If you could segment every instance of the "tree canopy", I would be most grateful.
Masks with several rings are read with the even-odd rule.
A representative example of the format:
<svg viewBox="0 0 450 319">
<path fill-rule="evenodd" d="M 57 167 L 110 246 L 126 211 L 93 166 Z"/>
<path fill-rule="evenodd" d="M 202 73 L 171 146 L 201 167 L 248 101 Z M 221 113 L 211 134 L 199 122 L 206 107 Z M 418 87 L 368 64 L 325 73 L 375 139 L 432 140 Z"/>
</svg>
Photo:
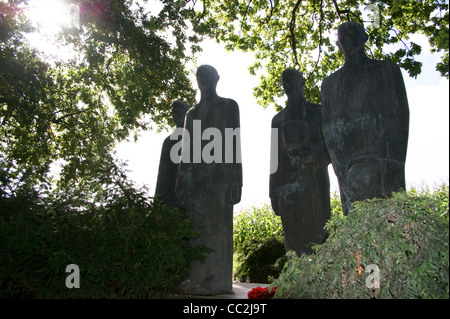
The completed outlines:
<svg viewBox="0 0 450 319">
<path fill-rule="evenodd" d="M 36 31 L 25 14 L 31 0 L 0 0 L 0 183 L 3 194 L 12 193 L 14 188 L 26 183 L 33 185 L 50 185 L 49 173 L 52 163 L 59 162 L 62 168 L 59 186 L 69 188 L 95 178 L 99 167 L 108 167 L 115 144 L 138 130 L 173 126 L 170 104 L 177 99 L 195 104 L 195 90 L 189 78 L 189 64 L 195 61 L 195 53 L 201 50 L 201 40 L 208 36 L 224 43 L 228 50 L 255 51 L 255 62 L 249 70 L 253 75 L 262 72 L 260 85 L 253 90 L 260 105 L 281 108 L 276 99 L 283 95 L 279 74 L 287 67 L 294 67 L 302 71 L 307 79 L 305 96 L 311 101 L 320 102 L 319 81 L 341 66 L 343 58 L 335 43 L 335 32 L 338 25 L 348 20 L 363 22 L 369 37 L 366 52 L 375 59 L 388 59 L 397 63 L 413 77 L 420 73 L 422 64 L 416 59 L 422 48 L 409 37 L 418 32 L 428 37 L 432 50 L 442 54 L 442 59 L 436 67 L 443 77 L 448 77 L 448 1 L 414 0 L 367 1 L 337 0 L 157 0 L 63 0 L 68 4 L 77 4 L 80 27 L 67 26 L 62 29 L 56 41 L 62 46 L 71 46 L 74 56 L 67 60 L 50 58 L 29 44 L 26 35 Z M 368 24 L 375 16 L 376 24 Z"/>
<path fill-rule="evenodd" d="M 51 164 L 58 160 L 63 164 L 60 183 L 72 183 L 84 178 L 102 161 L 107 160 L 116 142 L 126 139 L 132 131 L 153 127 L 164 127 L 172 124 L 171 103 L 176 99 L 181 99 L 193 104 L 195 92 L 190 82 L 186 65 L 192 58 L 192 53 L 197 51 L 200 38 L 193 33 L 189 35 L 185 29 L 190 20 L 195 18 L 194 10 L 184 1 L 164 1 L 159 14 L 149 14 L 139 2 L 126 0 L 111 0 L 67 1 L 78 5 L 79 11 L 80 27 L 64 27 L 57 40 L 60 45 L 70 45 L 75 52 L 70 60 L 52 59 L 31 46 L 26 40 L 26 34 L 36 31 L 25 14 L 29 4 L 28 0 L 0 1 L 0 127 L 1 181 L 3 185 L 19 185 L 23 182 L 48 184 L 47 173 Z"/>
<path fill-rule="evenodd" d="M 268 72 L 261 77 L 260 85 L 253 92 L 262 106 L 272 105 L 279 109 L 276 98 L 283 95 L 280 77 L 281 72 L 288 67 L 293 67 L 303 72 L 307 80 L 305 87 L 305 96 L 315 102 L 320 102 L 320 92 L 319 85 L 322 79 L 341 66 L 343 62 L 343 56 L 336 44 L 336 29 L 341 23 L 351 20 L 364 24 L 369 37 L 365 47 L 368 55 L 373 58 L 393 61 L 415 78 L 421 71 L 422 63 L 416 59 L 423 49 L 411 39 L 411 35 L 420 33 L 426 36 L 433 51 L 443 53 L 441 61 L 435 66 L 441 75 L 448 78 L 449 32 L 448 1 L 424 0 L 389 0 L 383 1 L 327 0 L 204 0 L 203 14 L 214 35 L 219 41 L 224 42 L 229 50 L 255 51 L 256 61 L 250 68 L 251 74 L 256 74 L 259 69 Z"/>
</svg>

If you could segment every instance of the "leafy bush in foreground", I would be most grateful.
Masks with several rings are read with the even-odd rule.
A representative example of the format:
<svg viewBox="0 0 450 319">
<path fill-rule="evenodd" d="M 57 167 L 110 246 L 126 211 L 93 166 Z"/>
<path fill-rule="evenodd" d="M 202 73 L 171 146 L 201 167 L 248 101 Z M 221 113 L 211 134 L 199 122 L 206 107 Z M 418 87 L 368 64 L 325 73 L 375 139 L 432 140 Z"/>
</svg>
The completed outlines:
<svg viewBox="0 0 450 319">
<path fill-rule="evenodd" d="M 240 212 L 234 219 L 234 224 L 233 235 L 235 260 L 236 264 L 234 277 L 238 280 L 242 282 L 267 283 L 271 277 L 278 276 L 280 269 L 277 269 L 274 265 L 279 258 L 284 256 L 285 252 L 282 226 L 280 217 L 274 214 L 270 206 L 267 204 L 260 208 L 253 207 L 250 209 Z"/>
<path fill-rule="evenodd" d="M 449 298 L 449 233 L 448 202 L 449 190 L 448 185 L 443 185 L 432 193 L 428 190 L 421 192 L 414 190 L 396 193 L 391 199 L 376 199 L 355 203 L 355 207 L 348 216 L 342 217 L 334 213 L 326 226 L 330 236 L 324 244 L 316 246 L 314 254 L 297 257 L 288 252 L 288 260 L 280 276 L 272 285 L 278 287 L 275 298 Z M 375 265 L 379 268 L 380 289 L 373 286 L 374 272 L 366 272 Z"/>
<path fill-rule="evenodd" d="M 168 208 L 158 201 L 147 198 L 144 192 L 136 190 L 119 179 L 115 184 L 108 183 L 108 188 L 102 198 L 91 205 L 87 203 L 77 207 L 73 195 L 70 200 L 52 197 L 47 199 L 33 191 L 19 193 L 9 197 L 0 196 L 0 298 L 147 298 L 157 294 L 177 292 L 177 287 L 189 276 L 190 262 L 194 260 L 203 260 L 204 247 L 192 247 L 186 242 L 197 235 L 190 230 L 191 223 L 180 210 Z M 68 264 L 76 264 L 80 270 L 80 288 L 67 288 L 65 282 L 67 277 L 66 268 Z"/>
</svg>

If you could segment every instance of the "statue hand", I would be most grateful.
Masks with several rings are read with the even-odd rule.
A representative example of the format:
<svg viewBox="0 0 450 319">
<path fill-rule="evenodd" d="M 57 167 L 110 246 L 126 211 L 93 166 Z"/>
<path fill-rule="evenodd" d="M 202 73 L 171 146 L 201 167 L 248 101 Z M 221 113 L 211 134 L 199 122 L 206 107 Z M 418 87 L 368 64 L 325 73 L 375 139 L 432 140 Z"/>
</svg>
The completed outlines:
<svg viewBox="0 0 450 319">
<path fill-rule="evenodd" d="M 278 195 L 272 195 L 270 196 L 271 200 L 271 203 L 273 210 L 276 215 L 280 216 L 283 204 L 282 202 L 283 200 L 282 196 Z"/>
<path fill-rule="evenodd" d="M 242 186 L 240 185 L 229 185 L 227 189 L 226 199 L 228 203 L 235 204 L 239 203 L 241 199 Z"/>
<path fill-rule="evenodd" d="M 175 186 L 175 196 L 177 204 L 177 205 L 183 209 L 187 208 L 186 198 L 187 196 L 185 188 L 183 187 L 184 179 L 184 174 L 180 173 L 177 177 L 176 183 Z"/>
</svg>

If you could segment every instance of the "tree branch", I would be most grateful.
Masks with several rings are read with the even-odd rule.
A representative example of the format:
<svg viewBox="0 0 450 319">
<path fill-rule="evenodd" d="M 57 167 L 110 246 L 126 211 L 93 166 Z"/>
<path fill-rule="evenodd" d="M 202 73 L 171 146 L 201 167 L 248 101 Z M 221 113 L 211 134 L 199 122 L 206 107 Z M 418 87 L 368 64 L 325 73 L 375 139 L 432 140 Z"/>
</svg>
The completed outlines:
<svg viewBox="0 0 450 319">
<path fill-rule="evenodd" d="M 313 69 L 309 74 L 306 80 L 308 81 L 311 76 L 315 71 L 316 70 L 321 57 L 322 49 L 323 33 L 322 35 L 323 11 L 323 0 L 320 1 L 319 21 L 319 41 L 318 52 L 318 56 Z"/>
<path fill-rule="evenodd" d="M 333 3 L 336 11 L 340 19 L 342 20 L 341 14 L 343 15 L 345 14 L 347 21 L 350 21 L 350 15 L 352 15 L 358 19 L 362 24 L 363 22 L 363 20 L 357 15 L 349 9 L 345 10 L 341 10 L 338 5 L 336 1 L 337 0 L 332 0 Z"/>
<path fill-rule="evenodd" d="M 294 59 L 296 65 L 300 67 L 300 63 L 299 63 L 297 55 L 296 43 L 295 32 L 294 34 L 295 28 L 296 19 L 295 15 L 300 5 L 301 1 L 302 0 L 298 0 L 294 6 L 293 11 L 292 9 L 291 19 L 289 27 L 291 42 L 291 47 L 293 51 Z"/>
<path fill-rule="evenodd" d="M 266 20 L 265 22 L 266 24 L 272 19 L 274 10 L 274 6 L 272 0 L 269 0 L 270 6 L 270 10 L 269 14 L 266 18 L 265 20 Z"/>
<path fill-rule="evenodd" d="M 58 118 L 54 119 L 52 122 L 56 124 L 58 124 L 62 123 L 65 118 L 70 117 L 71 117 L 78 122 L 82 124 L 83 124 L 82 122 L 75 118 L 75 116 L 86 112 L 92 109 L 92 107 L 88 107 L 88 108 L 81 110 L 80 110 L 76 112 L 70 113 L 63 115 Z"/>
</svg>

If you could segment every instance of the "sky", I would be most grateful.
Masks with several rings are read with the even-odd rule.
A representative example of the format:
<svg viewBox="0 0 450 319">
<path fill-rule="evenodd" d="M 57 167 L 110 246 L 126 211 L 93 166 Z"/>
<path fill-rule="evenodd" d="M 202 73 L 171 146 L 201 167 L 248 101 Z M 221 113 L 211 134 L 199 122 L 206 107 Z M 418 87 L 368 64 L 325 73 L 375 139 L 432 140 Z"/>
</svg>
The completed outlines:
<svg viewBox="0 0 450 319">
<path fill-rule="evenodd" d="M 197 65 L 208 64 L 216 68 L 220 77 L 216 91 L 220 96 L 233 99 L 238 103 L 240 111 L 243 177 L 242 200 L 234 208 L 235 213 L 254 206 L 258 207 L 270 202 L 269 195 L 270 143 L 271 121 L 276 112 L 269 108 L 265 109 L 256 103 L 256 99 L 253 95 L 253 88 L 259 84 L 259 76 L 251 76 L 247 68 L 254 63 L 254 53 L 227 52 L 223 45 L 211 40 L 202 42 L 203 52 L 198 56 Z M 439 185 L 449 180 L 449 82 L 434 69 L 440 57 L 430 52 L 426 38 L 413 36 L 414 40 L 421 44 L 423 49 L 419 60 L 423 63 L 422 72 L 415 80 L 402 70 L 408 97 L 410 112 L 410 124 L 408 148 L 406 163 L 406 180 L 407 188 Z M 117 156 L 128 164 L 129 176 L 138 185 L 145 185 L 149 188 L 150 196 L 154 194 L 159 164 L 160 154 L 163 141 L 172 131 L 157 133 L 153 131 L 141 132 L 137 142 L 122 142 L 117 147 Z M 54 30 L 55 23 L 67 23 L 67 8 L 58 8 L 62 3 L 58 0 L 32 0 L 36 10 L 34 15 L 40 18 L 41 32 Z M 331 192 L 338 191 L 338 185 L 331 164 L 329 169 Z M 29 40 L 41 46 L 51 47 L 50 43 L 44 43 L 42 38 L 37 37 Z M 55 48 L 59 55 L 64 48 Z M 61 10 L 58 15 L 56 10 Z"/>
<path fill-rule="evenodd" d="M 235 213 L 253 206 L 258 207 L 270 202 L 269 193 L 270 145 L 270 130 L 272 117 L 277 113 L 272 109 L 265 109 L 256 103 L 256 99 L 253 95 L 253 88 L 259 84 L 259 77 L 250 75 L 247 68 L 253 63 L 254 53 L 227 52 L 221 44 L 208 40 L 202 44 L 203 51 L 197 61 L 197 65 L 208 64 L 216 68 L 220 77 L 217 87 L 218 96 L 234 99 L 240 107 L 243 177 L 242 200 L 234 208 Z M 403 73 L 410 109 L 410 127 L 406 165 L 406 178 L 407 188 L 439 185 L 445 182 L 448 184 L 449 168 L 449 93 L 448 80 L 440 76 L 434 67 L 439 58 L 434 54 L 430 54 L 425 41 L 423 53 L 420 59 L 423 63 L 422 73 L 415 79 L 410 78 L 406 72 Z M 149 132 L 142 133 L 137 142 L 124 142 L 117 147 L 118 157 L 128 162 L 129 176 L 139 185 L 147 185 L 153 196 L 158 172 L 160 154 L 163 140 L 172 132 L 171 131 L 161 133 Z M 338 184 L 331 165 L 329 169 L 331 192 L 338 191 Z"/>
</svg>

